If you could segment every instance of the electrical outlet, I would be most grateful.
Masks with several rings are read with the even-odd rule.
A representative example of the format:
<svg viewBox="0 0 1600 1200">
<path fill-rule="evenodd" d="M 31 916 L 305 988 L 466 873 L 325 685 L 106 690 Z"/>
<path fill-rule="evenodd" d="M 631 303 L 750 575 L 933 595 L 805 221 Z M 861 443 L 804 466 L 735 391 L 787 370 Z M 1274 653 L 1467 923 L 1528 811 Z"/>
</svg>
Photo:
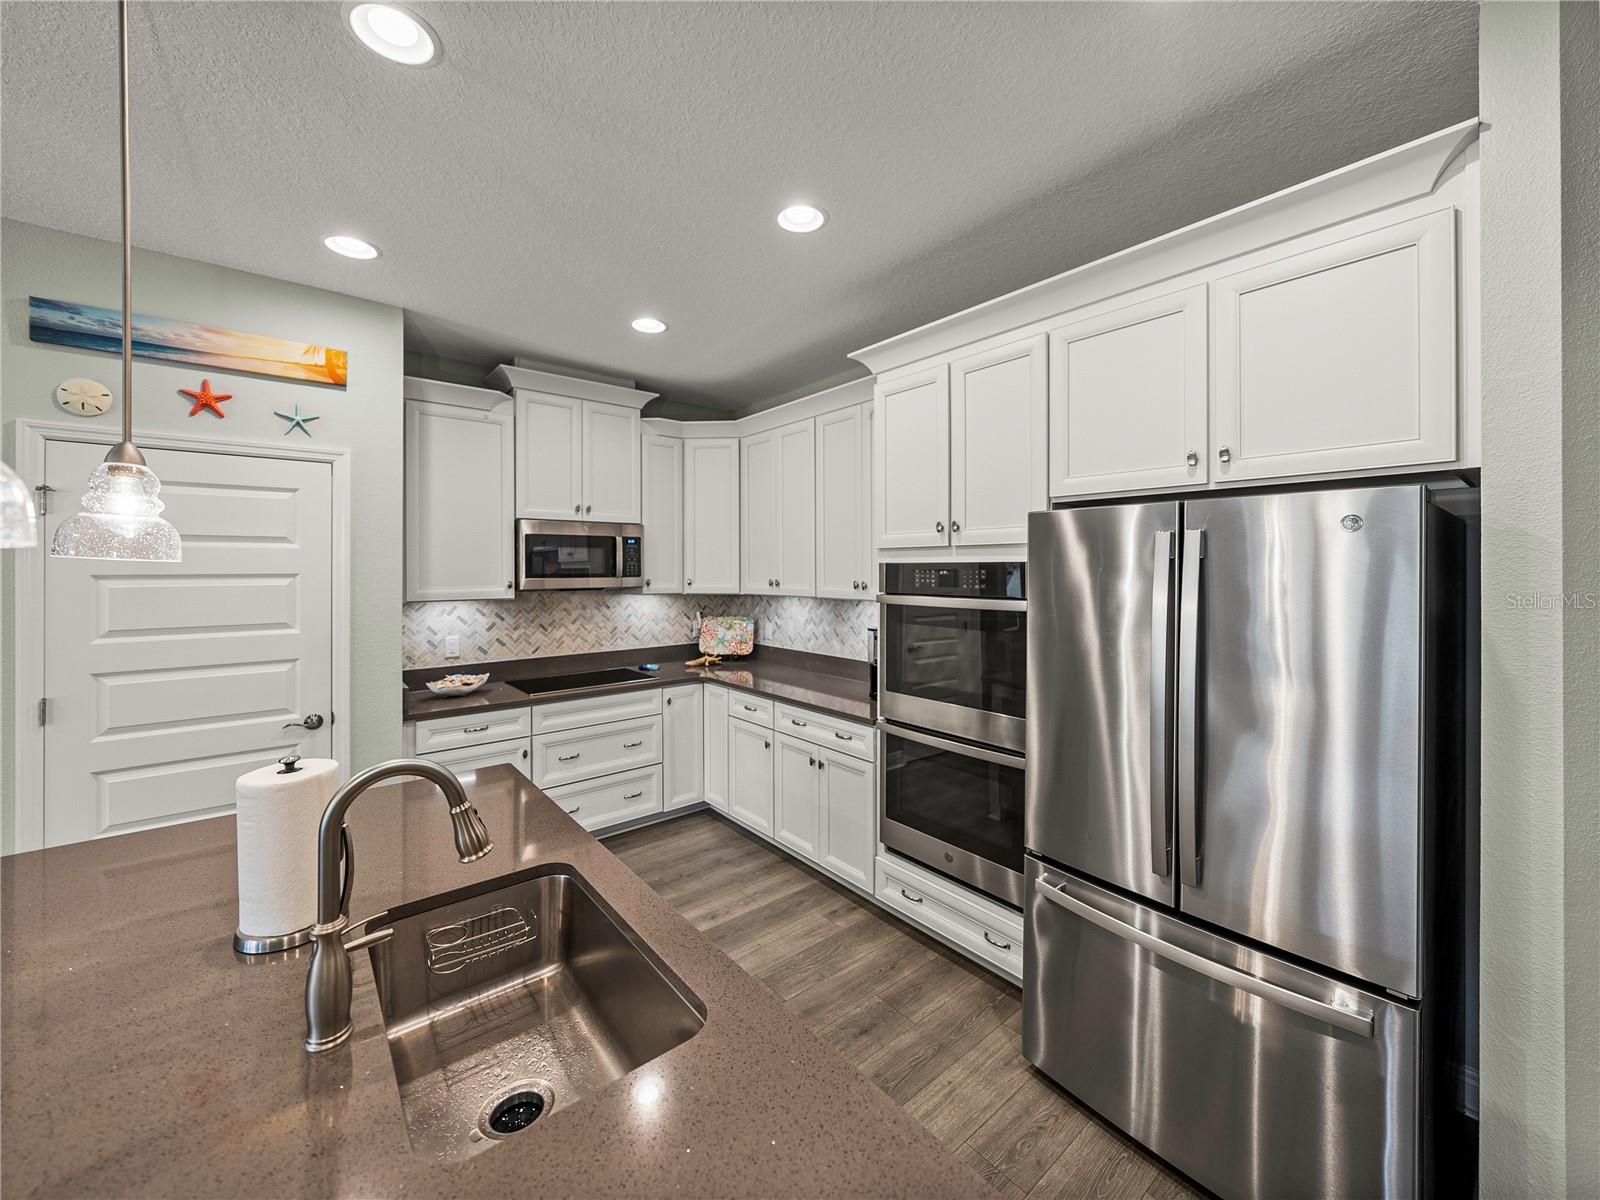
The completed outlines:
<svg viewBox="0 0 1600 1200">
<path fill-rule="evenodd" d="M 460 654 L 460 640 L 458 635 L 447 635 L 445 639 L 445 656 L 448 658 L 458 658 Z"/>
</svg>

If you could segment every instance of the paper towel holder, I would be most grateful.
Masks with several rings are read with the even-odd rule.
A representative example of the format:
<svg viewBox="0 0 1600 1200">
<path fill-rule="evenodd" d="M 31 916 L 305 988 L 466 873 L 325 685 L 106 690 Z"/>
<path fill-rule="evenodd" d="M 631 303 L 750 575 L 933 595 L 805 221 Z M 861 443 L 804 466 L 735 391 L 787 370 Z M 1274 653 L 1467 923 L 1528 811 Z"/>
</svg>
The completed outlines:
<svg viewBox="0 0 1600 1200">
<path fill-rule="evenodd" d="M 255 956 L 273 954 L 308 944 L 312 939 L 312 924 L 289 933 L 272 935 L 248 935 L 236 929 L 233 940 L 234 949 L 241 954 Z M 347 915 L 353 874 L 353 847 L 347 826 L 341 826 L 341 846 L 343 865 L 341 896 L 341 911 Z M 290 754 L 278 760 L 283 767 L 277 774 L 289 774 L 305 769 L 298 766 L 300 755 Z"/>
</svg>

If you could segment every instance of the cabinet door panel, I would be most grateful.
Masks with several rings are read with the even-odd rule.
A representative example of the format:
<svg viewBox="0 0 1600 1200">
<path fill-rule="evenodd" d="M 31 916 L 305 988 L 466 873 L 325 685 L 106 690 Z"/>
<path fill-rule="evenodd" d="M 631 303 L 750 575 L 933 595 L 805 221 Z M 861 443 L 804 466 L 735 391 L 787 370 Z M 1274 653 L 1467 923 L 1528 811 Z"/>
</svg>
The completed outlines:
<svg viewBox="0 0 1600 1200">
<path fill-rule="evenodd" d="M 1216 336 L 1216 389 L 1212 417 L 1216 456 L 1212 478 L 1221 481 L 1447 462 L 1457 456 L 1455 241 L 1454 211 L 1447 209 L 1384 228 L 1310 246 L 1224 277 L 1213 284 L 1213 320 Z"/>
<path fill-rule="evenodd" d="M 1207 347 L 1206 286 L 1202 285 L 1081 315 L 1050 333 L 1050 494 L 1055 497 L 1204 483 L 1207 478 Z"/>
<path fill-rule="evenodd" d="M 509 399 L 500 409 L 486 410 L 420 401 L 407 401 L 405 435 L 405 599 L 409 601 L 504 598 L 514 595 L 513 523 L 514 519 L 514 422 Z"/>
<path fill-rule="evenodd" d="M 870 889 L 877 846 L 877 826 L 875 774 L 873 764 L 827 750 L 817 752 L 822 765 L 820 802 L 821 836 L 819 860 L 824 867 L 845 881 L 864 889 Z"/>
<path fill-rule="evenodd" d="M 705 753 L 702 684 L 686 684 L 665 688 L 663 701 L 665 726 L 663 752 L 666 784 L 663 799 L 664 809 L 671 809 L 697 803 L 705 799 L 704 776 Z"/>
<path fill-rule="evenodd" d="M 735 819 L 759 832 L 771 834 L 773 828 L 774 774 L 771 731 L 737 720 L 729 720 L 728 725 L 728 811 Z"/>
<path fill-rule="evenodd" d="M 816 594 L 816 421 L 805 420 L 777 430 L 777 490 L 776 497 L 777 531 L 774 575 L 777 580 L 775 589 L 779 594 L 809 596 Z"/>
<path fill-rule="evenodd" d="M 516 500 L 519 517 L 573 520 L 582 516 L 582 401 L 573 398 L 518 389 L 516 396 L 517 447 L 516 458 Z"/>
<path fill-rule="evenodd" d="M 642 438 L 642 503 L 644 592 L 649 593 L 680 593 L 683 589 L 684 540 L 683 519 L 684 490 L 683 479 L 683 447 L 681 439 L 648 434 Z"/>
<path fill-rule="evenodd" d="M 728 729 L 728 693 L 726 688 L 704 684 L 704 725 L 705 729 L 704 752 L 704 790 L 706 803 L 722 812 L 727 809 Z"/>
<path fill-rule="evenodd" d="M 870 504 L 869 458 L 867 451 L 868 428 L 864 406 L 853 406 L 816 419 L 816 514 L 817 560 L 816 594 L 821 597 L 864 599 L 870 578 L 870 527 L 865 517 Z"/>
<path fill-rule="evenodd" d="M 767 594 L 774 590 L 773 580 L 777 575 L 779 525 L 778 520 L 778 438 L 775 430 L 742 439 L 741 452 L 741 590 L 748 594 Z"/>
<path fill-rule="evenodd" d="M 420 756 L 445 766 L 469 783 L 471 775 L 476 771 L 501 764 L 512 765 L 526 777 L 529 773 L 530 742 L 528 738 L 434 752 Z"/>
<path fill-rule="evenodd" d="M 878 500 L 879 545 L 887 549 L 948 545 L 950 465 L 949 453 L 950 417 L 948 367 L 942 366 L 880 384 L 875 389 L 876 427 L 874 440 L 877 475 L 874 485 Z"/>
<path fill-rule="evenodd" d="M 738 438 L 686 439 L 684 442 L 685 501 L 684 506 L 685 548 L 685 592 L 734 594 L 740 591 L 740 443 Z"/>
<path fill-rule="evenodd" d="M 775 771 L 775 835 L 777 840 L 808 859 L 817 860 L 820 835 L 820 774 L 816 750 L 803 742 L 780 736 L 777 745 Z"/>
<path fill-rule="evenodd" d="M 638 411 L 628 407 L 584 400 L 582 411 L 582 440 L 584 520 L 635 523 L 640 521 L 640 435 Z"/>
<path fill-rule="evenodd" d="M 1046 424 L 1047 414 L 1046 338 L 1043 334 L 963 359 L 952 366 L 951 394 L 950 489 L 951 545 L 1025 543 L 1027 536 L 1027 514 L 1048 504 Z"/>
</svg>

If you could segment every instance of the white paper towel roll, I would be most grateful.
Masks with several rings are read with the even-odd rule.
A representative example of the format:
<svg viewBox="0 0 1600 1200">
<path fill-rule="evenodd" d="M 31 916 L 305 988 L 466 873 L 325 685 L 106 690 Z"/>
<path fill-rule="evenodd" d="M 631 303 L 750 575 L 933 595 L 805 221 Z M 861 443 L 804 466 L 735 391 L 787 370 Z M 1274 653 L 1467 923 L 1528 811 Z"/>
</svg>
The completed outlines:
<svg viewBox="0 0 1600 1200">
<path fill-rule="evenodd" d="M 241 775 L 236 781 L 239 932 L 254 938 L 289 934 L 315 923 L 316 916 L 317 846 L 320 818 L 340 783 L 339 763 L 331 759 L 302 759 L 289 774 L 278 763 Z"/>
</svg>

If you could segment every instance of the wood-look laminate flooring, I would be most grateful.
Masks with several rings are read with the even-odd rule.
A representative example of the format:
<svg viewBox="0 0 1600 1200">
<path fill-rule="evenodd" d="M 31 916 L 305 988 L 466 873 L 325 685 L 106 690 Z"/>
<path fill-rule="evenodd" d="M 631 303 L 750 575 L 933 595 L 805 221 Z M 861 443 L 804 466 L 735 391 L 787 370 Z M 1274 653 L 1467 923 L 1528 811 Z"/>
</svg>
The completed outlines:
<svg viewBox="0 0 1600 1200">
<path fill-rule="evenodd" d="M 707 937 L 764 984 L 1006 1198 L 1093 1197 L 1108 1200 L 1184 1200 L 1204 1194 L 1076 1102 L 1023 1059 L 1020 1050 L 1021 999 L 1019 990 L 731 823 L 703 811 L 609 838 L 605 845 Z"/>
</svg>

